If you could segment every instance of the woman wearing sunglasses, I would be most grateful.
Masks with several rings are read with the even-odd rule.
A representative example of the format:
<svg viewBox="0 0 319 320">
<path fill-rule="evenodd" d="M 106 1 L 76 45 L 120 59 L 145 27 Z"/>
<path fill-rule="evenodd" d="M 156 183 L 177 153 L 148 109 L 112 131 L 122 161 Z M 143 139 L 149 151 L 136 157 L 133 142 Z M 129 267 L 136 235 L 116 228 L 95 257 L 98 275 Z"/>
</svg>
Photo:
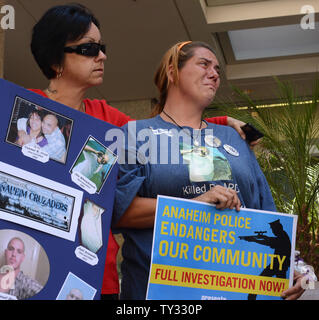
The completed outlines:
<svg viewBox="0 0 319 320">
<path fill-rule="evenodd" d="M 121 126 L 127 123 L 131 118 L 118 110 L 108 105 L 105 100 L 93 100 L 85 99 L 86 91 L 90 88 L 102 84 L 104 72 L 104 63 L 106 59 L 105 50 L 105 45 L 101 43 L 100 25 L 98 21 L 88 9 L 79 4 L 52 7 L 46 12 L 33 28 L 31 48 L 34 57 L 38 65 L 50 83 L 45 90 L 32 89 L 34 92 L 117 126 Z M 105 269 L 107 270 L 104 275 L 102 293 L 102 299 L 118 299 L 119 285 L 116 263 L 116 258 L 119 247 L 111 232 L 109 236 Z"/>
<path fill-rule="evenodd" d="M 33 89 L 32 91 L 73 108 L 120 127 L 133 119 L 107 104 L 105 100 L 93 100 L 85 99 L 86 92 L 89 88 L 103 84 L 104 64 L 106 59 L 105 46 L 101 41 L 100 24 L 91 12 L 85 7 L 79 4 L 54 6 L 47 11 L 33 28 L 31 47 L 34 58 L 45 76 L 50 81 L 48 86 L 45 90 Z M 116 258 L 118 246 L 112 234 L 110 232 L 106 261 L 106 270 L 103 281 L 102 298 L 117 297 L 119 290 L 119 285 L 116 264 Z M 240 126 L 244 123 L 229 117 L 220 117 L 207 119 L 216 123 L 233 126 L 243 136 Z"/>
</svg>

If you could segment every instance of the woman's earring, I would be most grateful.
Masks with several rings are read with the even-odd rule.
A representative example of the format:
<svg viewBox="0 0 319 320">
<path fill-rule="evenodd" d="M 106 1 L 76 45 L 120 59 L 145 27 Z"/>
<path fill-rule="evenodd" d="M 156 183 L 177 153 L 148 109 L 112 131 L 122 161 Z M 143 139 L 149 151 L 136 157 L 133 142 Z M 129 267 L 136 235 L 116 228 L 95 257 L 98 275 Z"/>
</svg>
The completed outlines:
<svg viewBox="0 0 319 320">
<path fill-rule="evenodd" d="M 58 71 L 56 78 L 59 79 L 61 78 L 63 73 L 63 68 L 59 73 Z"/>
</svg>

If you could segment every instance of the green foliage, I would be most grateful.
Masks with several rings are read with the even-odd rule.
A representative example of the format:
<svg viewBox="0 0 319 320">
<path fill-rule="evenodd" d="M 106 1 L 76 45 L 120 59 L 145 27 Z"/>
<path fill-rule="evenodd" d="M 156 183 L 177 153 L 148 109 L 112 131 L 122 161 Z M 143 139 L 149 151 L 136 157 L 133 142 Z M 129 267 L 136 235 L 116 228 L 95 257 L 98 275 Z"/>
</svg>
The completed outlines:
<svg viewBox="0 0 319 320">
<path fill-rule="evenodd" d="M 282 106 L 278 108 L 268 108 L 260 107 L 258 102 L 254 101 L 245 93 L 237 88 L 233 87 L 233 91 L 238 95 L 248 108 L 244 110 L 238 108 L 233 102 L 230 109 L 230 103 L 222 103 L 220 109 L 225 111 L 227 115 L 252 124 L 265 134 L 256 153 L 258 160 L 270 186 L 278 211 L 298 215 L 297 246 L 301 251 L 306 261 L 312 264 L 318 274 L 319 268 L 319 217 L 319 159 L 312 156 L 312 151 L 319 147 L 318 141 L 319 135 L 318 107 L 319 95 L 319 81 L 315 81 L 312 96 L 307 102 L 297 94 L 296 89 L 289 83 L 284 83 L 275 78 L 279 93 L 279 102 Z"/>
</svg>

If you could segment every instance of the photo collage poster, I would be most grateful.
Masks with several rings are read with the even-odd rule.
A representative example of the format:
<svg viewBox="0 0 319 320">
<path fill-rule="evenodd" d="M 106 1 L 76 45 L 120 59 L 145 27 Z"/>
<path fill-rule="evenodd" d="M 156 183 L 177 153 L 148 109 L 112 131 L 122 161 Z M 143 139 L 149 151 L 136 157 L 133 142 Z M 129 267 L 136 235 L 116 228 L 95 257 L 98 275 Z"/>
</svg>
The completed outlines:
<svg viewBox="0 0 319 320">
<path fill-rule="evenodd" d="M 105 141 L 106 132 L 115 127 L 110 124 L 39 95 L 0 78 L 1 112 L 0 141 L 1 145 L 0 162 L 0 300 L 87 300 L 100 299 L 108 240 L 110 230 L 117 173 L 117 155 L 109 148 L 110 142 Z"/>
</svg>

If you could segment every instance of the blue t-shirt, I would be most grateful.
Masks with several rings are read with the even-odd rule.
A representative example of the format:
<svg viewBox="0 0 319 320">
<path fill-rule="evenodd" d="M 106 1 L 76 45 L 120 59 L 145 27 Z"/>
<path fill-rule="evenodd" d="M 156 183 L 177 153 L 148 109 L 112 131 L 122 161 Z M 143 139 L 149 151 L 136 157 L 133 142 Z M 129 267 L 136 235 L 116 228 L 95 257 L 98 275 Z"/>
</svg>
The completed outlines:
<svg viewBox="0 0 319 320">
<path fill-rule="evenodd" d="M 208 123 L 206 128 L 200 131 L 186 127 L 180 128 L 169 122 L 164 121 L 159 115 L 151 119 L 130 122 L 123 127 L 125 138 L 125 145 L 120 153 L 119 178 L 116 191 L 113 218 L 113 226 L 117 223 L 136 195 L 148 198 L 155 198 L 159 195 L 164 195 L 192 199 L 208 191 L 216 185 L 220 185 L 236 190 L 242 206 L 249 208 L 276 211 L 275 205 L 267 182 L 253 153 L 246 142 L 230 127 Z M 122 274 L 121 299 L 145 299 L 150 265 L 153 234 L 153 228 L 141 229 L 126 228 L 117 230 L 122 233 L 125 240 L 122 250 L 123 260 L 121 268 Z"/>
</svg>

